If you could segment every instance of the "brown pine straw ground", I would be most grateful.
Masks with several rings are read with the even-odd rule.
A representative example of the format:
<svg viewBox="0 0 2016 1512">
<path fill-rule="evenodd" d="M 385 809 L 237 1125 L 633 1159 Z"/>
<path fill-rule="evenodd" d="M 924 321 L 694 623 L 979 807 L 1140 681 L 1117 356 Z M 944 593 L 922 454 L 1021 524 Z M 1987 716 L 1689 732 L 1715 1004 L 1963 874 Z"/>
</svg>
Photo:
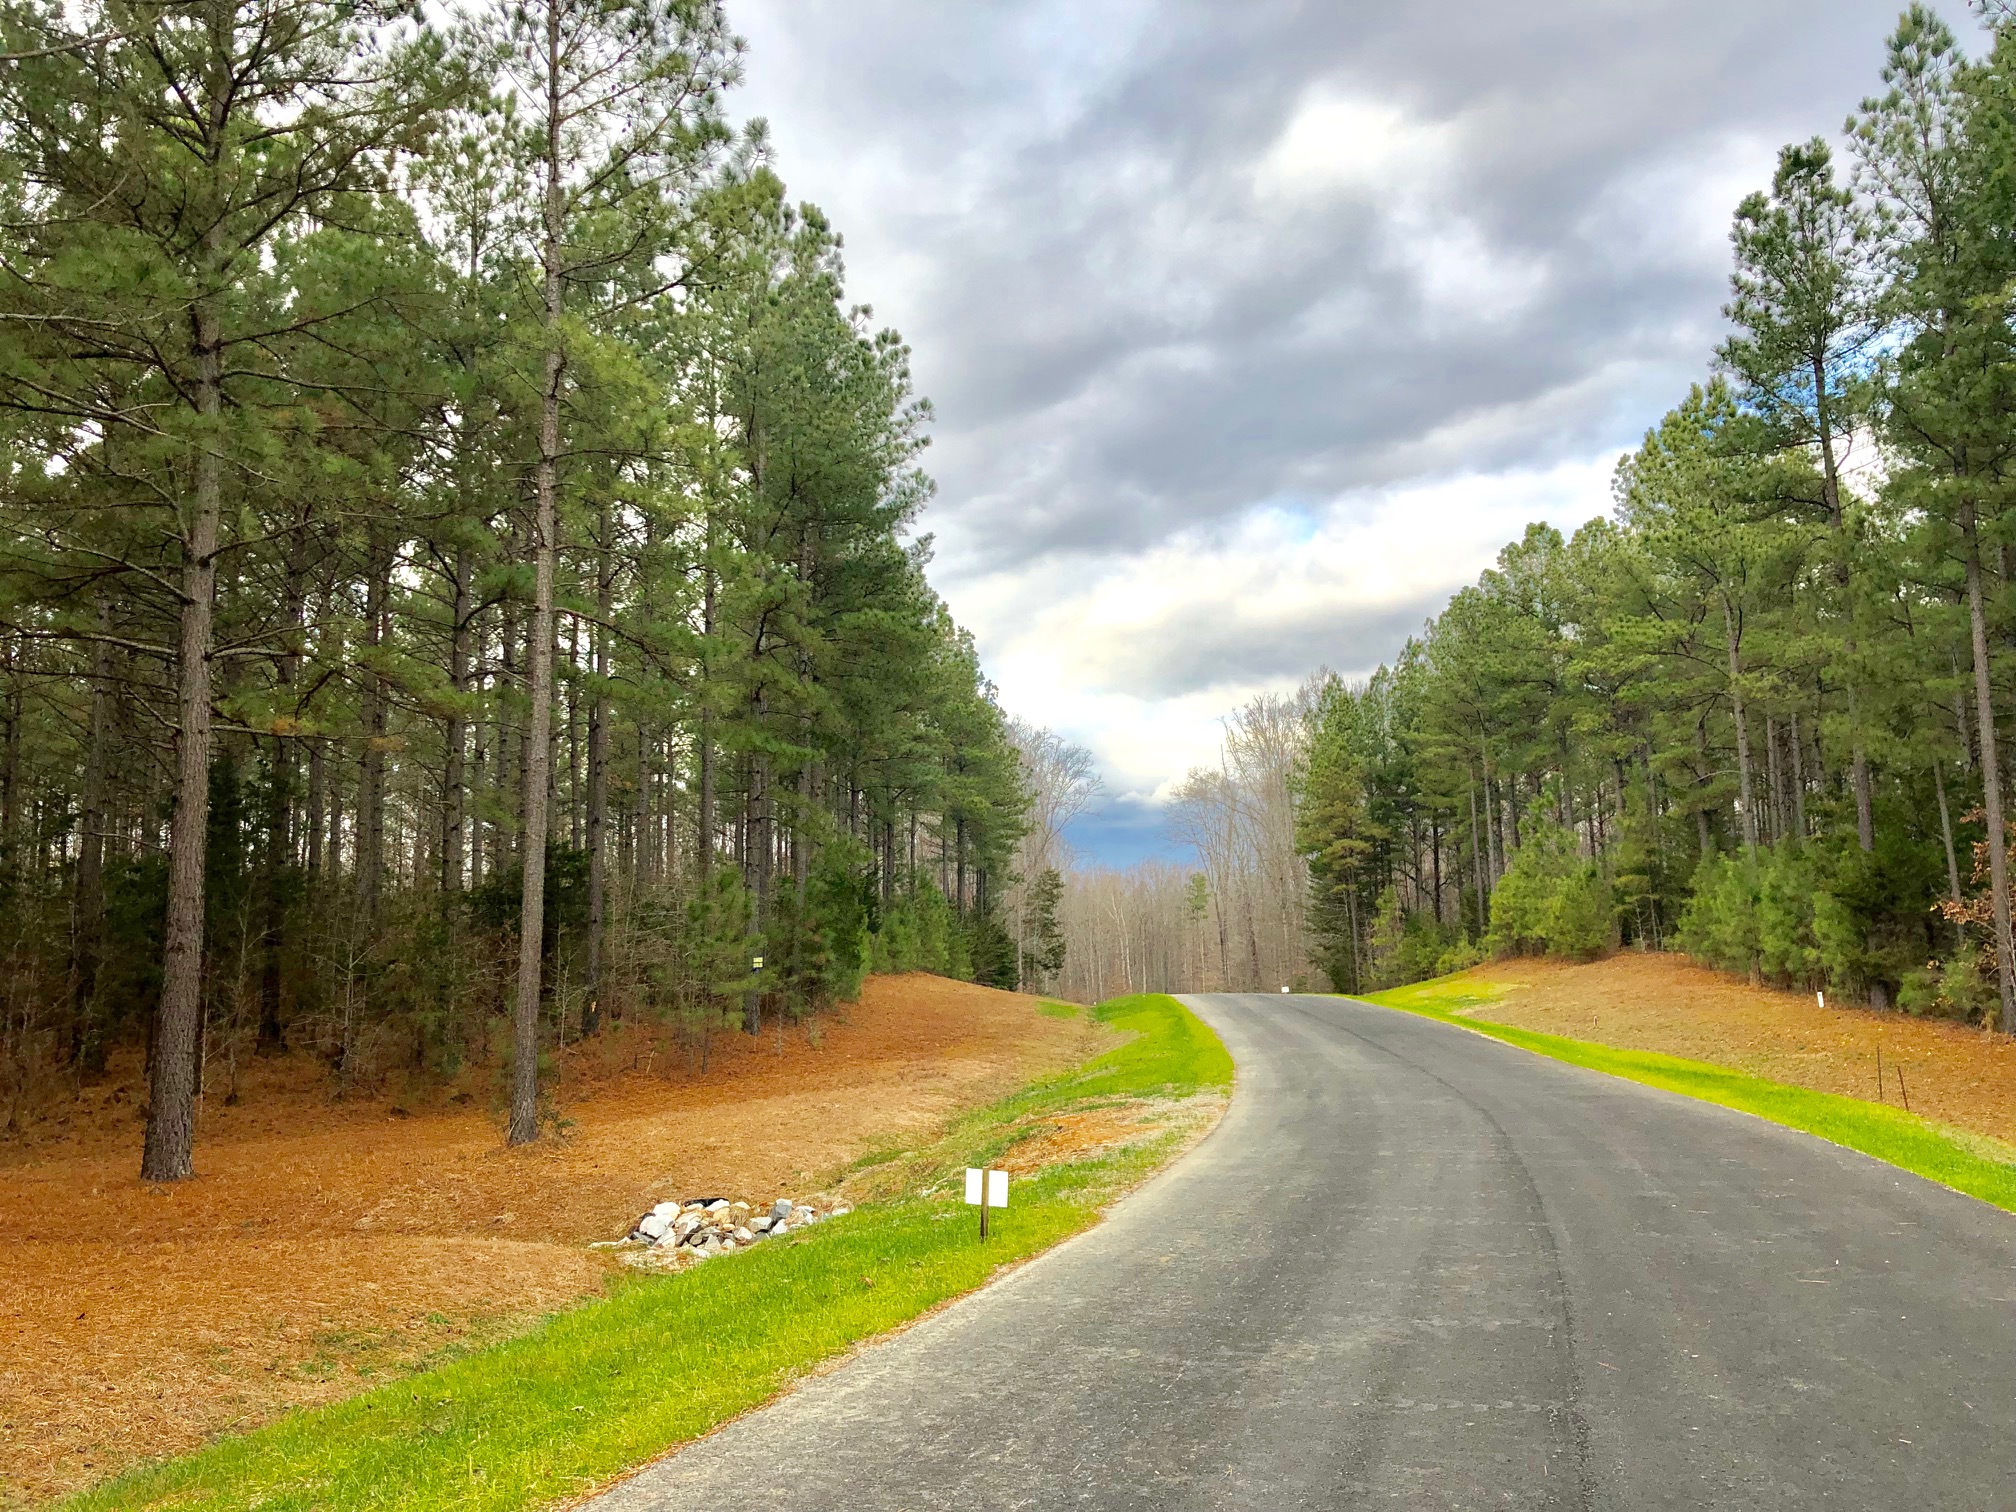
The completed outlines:
<svg viewBox="0 0 2016 1512">
<path fill-rule="evenodd" d="M 300 1057 L 253 1064 L 239 1106 L 204 1108 L 192 1181 L 164 1188 L 139 1182 L 138 1065 L 85 1092 L 65 1117 L 0 1148 L 0 1505 L 31 1503 L 87 1484 L 134 1460 L 191 1449 L 218 1432 L 269 1420 L 288 1407 L 343 1396 L 430 1359 L 520 1330 L 545 1313 L 601 1292 L 616 1263 L 588 1243 L 621 1237 L 642 1210 L 669 1196 L 802 1197 L 867 1150 L 926 1138 L 952 1114 L 1105 1048 L 1111 1033 L 1088 1019 L 1044 1016 L 1035 999 L 922 975 L 871 979 L 858 1003 L 782 1035 L 716 1037 L 706 1075 L 666 1036 L 618 1027 L 566 1055 L 556 1105 L 571 1126 L 556 1140 L 516 1152 L 504 1149 L 486 1072 L 469 1074 L 461 1087 L 395 1088 L 374 1099 L 332 1103 L 324 1069 Z"/>
<path fill-rule="evenodd" d="M 1588 965 L 1524 959 L 1486 963 L 1466 975 L 1479 984 L 1520 983 L 1506 996 L 1460 1011 L 1490 1021 L 1625 1048 L 1653 1051 L 1708 1062 L 1780 1082 L 1872 1101 L 1877 1100 L 1877 1051 L 1881 1049 L 1884 1076 L 1883 1101 L 1900 1103 L 1899 1069 L 1912 1111 L 1959 1129 L 2016 1146 L 2016 1037 L 1988 1033 L 1980 1028 L 1852 1006 L 1831 992 L 1823 1009 L 1812 994 L 1757 987 L 1672 954 L 1625 952 Z"/>
</svg>

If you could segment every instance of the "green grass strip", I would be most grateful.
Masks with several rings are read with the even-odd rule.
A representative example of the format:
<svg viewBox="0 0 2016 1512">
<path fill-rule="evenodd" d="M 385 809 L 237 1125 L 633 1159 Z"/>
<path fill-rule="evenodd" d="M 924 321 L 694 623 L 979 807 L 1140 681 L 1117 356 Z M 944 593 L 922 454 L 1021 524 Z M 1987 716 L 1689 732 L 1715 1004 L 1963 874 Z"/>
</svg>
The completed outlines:
<svg viewBox="0 0 2016 1512">
<path fill-rule="evenodd" d="M 1460 1014 L 1453 1009 L 1491 1002 L 1510 990 L 1509 985 L 1445 978 L 1365 996 L 1363 1001 L 1456 1025 L 1541 1055 L 1761 1117 L 1876 1158 L 2007 1210 L 2016 1211 L 2016 1163 L 1996 1157 L 2002 1147 L 1980 1137 L 1943 1127 L 1901 1109 L 1771 1081 L 1707 1063 L 1650 1052 L 1624 1049 L 1514 1027 Z"/>
<path fill-rule="evenodd" d="M 190 1456 L 134 1471 L 67 1502 L 74 1510 L 171 1506 L 193 1509 L 527 1508 L 578 1495 L 770 1398 L 800 1372 L 982 1284 L 1001 1266 L 1034 1255 L 1096 1221 L 1101 1204 L 1153 1170 L 1179 1138 L 1175 1134 L 1018 1181 L 1012 1208 L 994 1214 L 988 1243 L 944 1177 L 1015 1141 L 1015 1126 L 1034 1116 L 1131 1096 L 1178 1096 L 1230 1084 L 1231 1060 L 1211 1032 L 1171 997 L 1119 998 L 1095 1010 L 1097 1018 L 1135 1037 L 1074 1071 L 1043 1079 L 995 1105 L 964 1116 L 929 1152 L 889 1156 L 910 1194 L 876 1203 L 792 1237 L 674 1275 L 627 1278 L 608 1297 L 556 1315 L 519 1338 L 327 1407 L 298 1411 L 261 1430 L 221 1440 Z M 937 1190 L 916 1196 L 923 1165 Z"/>
</svg>

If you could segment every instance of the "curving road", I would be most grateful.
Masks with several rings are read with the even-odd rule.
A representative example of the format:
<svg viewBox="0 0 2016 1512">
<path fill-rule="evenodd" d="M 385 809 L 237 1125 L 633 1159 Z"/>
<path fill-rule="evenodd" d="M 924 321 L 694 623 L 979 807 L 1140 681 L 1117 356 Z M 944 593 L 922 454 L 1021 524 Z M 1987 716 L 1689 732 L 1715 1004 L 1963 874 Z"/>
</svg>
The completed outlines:
<svg viewBox="0 0 2016 1512">
<path fill-rule="evenodd" d="M 1988 1509 L 2016 1507 L 2016 1218 L 1855 1154 L 1751 1118 L 1540 1058 L 1435 1022 L 1335 998 L 1225 995 L 1187 999 L 1222 1035 L 1238 1063 L 1238 1090 L 1224 1123 L 1196 1152 L 1119 1207 L 1106 1223 L 981 1293 L 643 1473 L 594 1505 L 605 1512 L 721 1505 L 807 1509 L 1689 1508 Z"/>
</svg>

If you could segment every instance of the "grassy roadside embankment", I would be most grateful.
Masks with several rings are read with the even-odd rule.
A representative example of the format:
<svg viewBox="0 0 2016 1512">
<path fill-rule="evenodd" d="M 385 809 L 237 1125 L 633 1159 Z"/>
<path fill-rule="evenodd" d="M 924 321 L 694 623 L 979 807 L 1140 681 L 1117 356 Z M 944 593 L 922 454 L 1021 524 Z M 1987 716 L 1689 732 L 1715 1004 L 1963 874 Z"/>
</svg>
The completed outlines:
<svg viewBox="0 0 2016 1512">
<path fill-rule="evenodd" d="M 183 1458 L 130 1473 L 62 1504 L 79 1512 L 171 1505 L 179 1509 L 528 1508 L 579 1496 L 771 1397 L 808 1369 L 982 1284 L 999 1268 L 1028 1258 L 1095 1222 L 1101 1210 L 1206 1127 L 1231 1076 L 1231 1059 L 1206 1027 L 1172 998 L 1150 995 L 1112 1000 L 1092 1012 L 1132 1039 L 1076 1070 L 1043 1079 L 988 1107 L 962 1116 L 929 1148 L 858 1160 L 855 1180 L 871 1199 L 853 1213 L 786 1240 L 669 1276 L 638 1276 L 609 1298 L 557 1315 L 526 1336 L 328 1407 L 308 1410 Z M 1022 1177 L 984 1247 L 951 1179 L 965 1165 L 994 1163 L 1084 1115 L 1127 1111 L 1138 1137 Z"/>
<path fill-rule="evenodd" d="M 1465 973 L 1364 996 L 1363 1001 L 1440 1020 L 1551 1058 L 1748 1113 L 1853 1149 L 2007 1210 L 2016 1211 L 2016 1151 L 1983 1137 L 1940 1126 L 1902 1109 L 1772 1081 L 1707 1063 L 1641 1050 L 1623 1049 L 1492 1022 L 1463 1011 L 1487 1006 L 1511 987 L 1499 987 Z"/>
</svg>

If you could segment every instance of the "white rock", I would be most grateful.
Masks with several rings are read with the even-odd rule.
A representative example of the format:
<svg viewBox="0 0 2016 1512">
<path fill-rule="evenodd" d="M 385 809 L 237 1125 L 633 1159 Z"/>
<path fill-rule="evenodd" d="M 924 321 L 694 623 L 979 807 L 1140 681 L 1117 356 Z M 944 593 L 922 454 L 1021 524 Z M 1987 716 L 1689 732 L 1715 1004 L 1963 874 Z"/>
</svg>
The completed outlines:
<svg viewBox="0 0 2016 1512">
<path fill-rule="evenodd" d="M 733 1238 L 721 1240 L 720 1249 L 720 1253 L 733 1253 L 737 1248 L 737 1243 Z"/>
<path fill-rule="evenodd" d="M 794 1204 L 789 1198 L 779 1198 L 773 1205 L 771 1216 L 775 1219 L 781 1221 L 789 1218 L 792 1212 Z"/>
<path fill-rule="evenodd" d="M 704 1250 L 694 1249 L 690 1249 L 686 1252 L 691 1256 L 693 1260 L 698 1261 L 708 1258 L 708 1252 Z"/>
<path fill-rule="evenodd" d="M 672 1219 L 668 1216 L 655 1211 L 644 1216 L 637 1225 L 637 1231 L 648 1239 L 655 1241 L 663 1237 L 672 1226 Z"/>
<path fill-rule="evenodd" d="M 677 1201 L 659 1202 L 652 1210 L 652 1214 L 670 1217 L 675 1216 L 681 1211 L 682 1204 Z"/>
<path fill-rule="evenodd" d="M 776 1220 L 769 1216 L 756 1218 L 752 1226 L 753 1230 L 758 1233 L 768 1232 L 774 1225 Z"/>
<path fill-rule="evenodd" d="M 731 1206 L 727 1200 L 718 1198 L 705 1205 L 708 1212 L 718 1212 L 725 1211 Z"/>
<path fill-rule="evenodd" d="M 746 1244 L 753 1242 L 756 1236 L 748 1227 L 737 1227 L 733 1232 L 732 1237 L 737 1243 Z"/>
<path fill-rule="evenodd" d="M 843 1206 L 836 1207 L 829 1212 L 828 1216 L 835 1218 L 843 1216 L 852 1211 L 851 1207 Z"/>
<path fill-rule="evenodd" d="M 702 1219 L 696 1214 L 683 1214 L 671 1222 L 670 1231 L 675 1238 L 682 1240 L 702 1226 Z"/>
<path fill-rule="evenodd" d="M 777 1237 L 791 1232 L 791 1226 L 782 1222 L 776 1222 L 767 1232 L 770 1237 Z"/>
</svg>

